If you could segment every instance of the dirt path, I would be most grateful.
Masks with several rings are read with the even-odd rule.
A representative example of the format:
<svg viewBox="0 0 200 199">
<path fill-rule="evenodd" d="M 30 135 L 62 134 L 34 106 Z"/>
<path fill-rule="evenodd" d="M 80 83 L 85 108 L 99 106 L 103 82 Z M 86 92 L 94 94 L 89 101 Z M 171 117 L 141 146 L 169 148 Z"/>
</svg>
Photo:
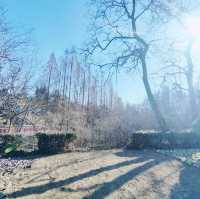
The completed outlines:
<svg viewBox="0 0 200 199">
<path fill-rule="evenodd" d="M 4 192 L 8 194 L 8 198 L 45 199 L 78 199 L 85 198 L 101 199 L 105 198 L 116 199 L 161 199 L 169 198 L 182 199 L 186 198 L 191 199 L 200 199 L 200 169 L 183 165 L 178 161 L 157 153 L 144 151 L 134 151 L 112 150 L 110 151 L 102 151 L 83 153 L 70 153 L 42 158 L 35 160 L 31 169 L 18 171 L 15 175 L 9 176 L 0 176 L 1 181 L 4 181 L 6 188 Z"/>
</svg>

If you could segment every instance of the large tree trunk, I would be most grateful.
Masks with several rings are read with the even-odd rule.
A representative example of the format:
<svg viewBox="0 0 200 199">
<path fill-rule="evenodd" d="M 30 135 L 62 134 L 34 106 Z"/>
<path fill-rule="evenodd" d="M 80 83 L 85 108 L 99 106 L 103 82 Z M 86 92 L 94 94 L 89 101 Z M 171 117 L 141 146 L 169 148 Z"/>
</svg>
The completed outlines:
<svg viewBox="0 0 200 199">
<path fill-rule="evenodd" d="M 164 132 L 168 130 L 168 128 L 165 120 L 160 110 L 153 94 L 149 83 L 147 69 L 146 63 L 145 56 L 141 58 L 142 67 L 143 77 L 143 81 L 144 85 L 147 95 L 149 102 L 154 113 L 159 125 L 160 130 L 162 130 Z"/>
</svg>

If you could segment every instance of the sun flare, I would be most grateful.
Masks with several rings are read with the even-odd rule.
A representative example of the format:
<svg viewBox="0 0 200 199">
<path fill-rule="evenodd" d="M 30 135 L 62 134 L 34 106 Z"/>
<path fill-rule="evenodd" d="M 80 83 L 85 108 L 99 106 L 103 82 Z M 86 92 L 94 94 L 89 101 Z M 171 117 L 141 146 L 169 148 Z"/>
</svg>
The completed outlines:
<svg viewBox="0 0 200 199">
<path fill-rule="evenodd" d="M 184 21 L 184 23 L 186 30 L 191 37 L 196 40 L 199 40 L 200 42 L 200 16 L 192 16 L 190 15 L 186 17 Z"/>
</svg>

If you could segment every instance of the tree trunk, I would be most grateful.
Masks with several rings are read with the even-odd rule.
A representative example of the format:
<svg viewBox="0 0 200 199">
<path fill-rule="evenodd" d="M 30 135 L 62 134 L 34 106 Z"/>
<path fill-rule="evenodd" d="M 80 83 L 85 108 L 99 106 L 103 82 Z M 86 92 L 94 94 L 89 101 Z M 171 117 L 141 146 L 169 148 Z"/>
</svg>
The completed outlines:
<svg viewBox="0 0 200 199">
<path fill-rule="evenodd" d="M 151 107 L 154 113 L 159 125 L 160 130 L 162 130 L 164 132 L 168 130 L 168 128 L 165 120 L 160 110 L 153 94 L 150 86 L 148 78 L 148 74 L 146 64 L 145 56 L 141 57 L 142 68 L 143 76 L 143 81 L 147 96 Z"/>
<path fill-rule="evenodd" d="M 195 93 L 194 89 L 193 80 L 193 69 L 194 67 L 191 55 L 192 46 L 193 42 L 190 42 L 188 45 L 187 49 L 185 53 L 185 55 L 187 63 L 187 68 L 186 77 L 188 86 L 189 94 L 189 98 L 191 114 L 191 118 L 192 122 L 196 119 L 198 115 L 197 108 Z"/>
<path fill-rule="evenodd" d="M 90 99 L 91 95 L 90 97 L 91 93 L 90 94 L 91 86 L 91 69 L 89 64 L 88 66 L 88 70 L 87 74 L 88 72 L 87 83 L 87 108 L 85 109 L 89 110 L 90 103 Z"/>
<path fill-rule="evenodd" d="M 49 103 L 50 91 L 51 78 L 52 70 L 52 66 L 50 66 L 49 74 L 48 81 L 47 93 L 48 91 L 47 96 L 47 103 Z"/>
<path fill-rule="evenodd" d="M 82 108 L 84 108 L 85 100 L 85 88 L 86 84 L 85 86 L 86 82 L 85 71 L 83 71 L 83 75 L 82 88 L 82 103 L 81 101 Z"/>
<path fill-rule="evenodd" d="M 195 120 L 197 116 L 197 112 L 196 103 L 195 94 L 193 84 L 193 80 L 191 76 L 191 75 L 188 74 L 187 79 L 188 86 L 189 92 L 189 100 L 190 104 L 191 116 L 191 120 L 193 121 Z"/>
<path fill-rule="evenodd" d="M 63 92 L 62 90 L 63 99 L 67 98 L 66 97 L 66 83 L 67 69 L 67 65 L 68 64 L 64 63 L 64 68 L 63 81 Z M 66 62 L 67 62 L 67 61 L 66 60 Z M 67 83 L 68 83 L 68 82 L 67 81 Z"/>
</svg>

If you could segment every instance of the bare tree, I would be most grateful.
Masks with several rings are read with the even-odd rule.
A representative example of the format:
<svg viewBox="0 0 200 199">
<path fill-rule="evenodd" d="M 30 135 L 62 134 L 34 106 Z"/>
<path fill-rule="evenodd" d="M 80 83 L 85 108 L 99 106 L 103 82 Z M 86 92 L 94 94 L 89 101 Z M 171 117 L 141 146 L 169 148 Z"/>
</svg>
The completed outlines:
<svg viewBox="0 0 200 199">
<path fill-rule="evenodd" d="M 89 63 L 87 66 L 87 103 L 86 107 L 87 105 L 87 110 L 89 110 L 90 103 L 91 91 L 91 67 Z"/>
<path fill-rule="evenodd" d="M 54 54 L 53 52 L 50 56 L 50 57 L 47 64 L 48 70 L 48 81 L 47 86 L 48 92 L 47 101 L 49 100 L 51 85 L 52 82 L 50 81 L 52 81 L 53 71 L 54 73 L 57 68 L 57 62 Z"/>
<path fill-rule="evenodd" d="M 31 75 L 29 69 L 30 63 L 28 63 L 29 55 L 30 50 L 31 52 L 31 42 L 28 38 L 31 33 L 27 32 L 20 33 L 22 32 L 16 30 L 12 25 L 8 23 L 6 16 L 6 11 L 0 7 L 0 117 L 6 120 L 4 125 L 9 125 L 9 129 L 13 125 L 23 126 L 26 120 L 27 115 L 32 108 L 31 104 L 31 100 L 27 97 Z"/>
<path fill-rule="evenodd" d="M 194 79 L 194 70 L 195 66 L 193 61 L 192 52 L 193 44 L 194 40 L 190 40 L 185 42 L 186 44 L 183 50 L 178 49 L 174 46 L 178 43 L 176 40 L 175 45 L 171 45 L 171 50 L 172 54 L 168 54 L 167 56 L 167 60 L 164 67 L 162 67 L 160 72 L 164 72 L 164 77 L 169 78 L 173 78 L 174 86 L 177 87 L 188 93 L 189 102 L 190 110 L 191 122 L 195 120 L 198 116 L 197 97 L 195 92 Z M 185 85 L 182 84 L 179 79 L 183 78 L 185 82 Z M 174 44 L 174 40 L 172 43 Z"/>
<path fill-rule="evenodd" d="M 194 42 L 190 41 L 187 46 L 187 48 L 185 52 L 186 65 L 185 70 L 185 75 L 187 80 L 188 88 L 190 103 L 191 113 L 192 121 L 193 121 L 197 118 L 198 114 L 197 104 L 196 99 L 194 85 L 194 77 L 193 79 L 194 73 L 194 66 L 191 53 L 192 53 L 192 47 L 193 43 Z"/>
<path fill-rule="evenodd" d="M 152 91 L 149 80 L 147 61 L 147 58 L 151 42 L 145 38 L 151 37 L 148 32 L 144 37 L 141 31 L 141 27 L 148 23 L 147 20 L 155 15 L 159 15 L 159 12 L 165 12 L 166 7 L 161 1 L 153 0 L 148 1 L 130 0 L 99 0 L 94 2 L 97 8 L 95 18 L 93 25 L 94 28 L 92 36 L 94 38 L 91 42 L 88 49 L 88 55 L 92 55 L 96 53 L 100 53 L 100 54 L 113 52 L 114 55 L 112 60 L 105 63 L 100 64 L 102 68 L 106 66 L 110 68 L 115 68 L 126 67 L 134 69 L 141 65 L 142 71 L 142 76 L 143 82 L 149 102 L 158 122 L 160 129 L 164 131 L 168 129 L 164 118 L 159 108 Z M 100 62 L 103 60 L 99 60 Z"/>
<path fill-rule="evenodd" d="M 68 91 L 68 83 L 69 73 L 68 75 L 69 69 L 68 70 L 69 66 L 68 64 L 69 64 L 68 60 L 69 62 L 68 57 L 69 59 L 68 55 L 68 51 L 66 49 L 65 54 L 65 56 L 63 60 L 63 82 L 62 91 L 63 99 L 66 99 L 66 94 Z"/>
<path fill-rule="evenodd" d="M 82 76 L 81 80 L 82 78 L 81 83 L 81 91 L 82 95 L 81 100 L 81 104 L 82 108 L 84 108 L 85 102 L 85 98 L 86 84 L 86 74 L 85 69 L 86 68 L 82 67 Z"/>
</svg>

